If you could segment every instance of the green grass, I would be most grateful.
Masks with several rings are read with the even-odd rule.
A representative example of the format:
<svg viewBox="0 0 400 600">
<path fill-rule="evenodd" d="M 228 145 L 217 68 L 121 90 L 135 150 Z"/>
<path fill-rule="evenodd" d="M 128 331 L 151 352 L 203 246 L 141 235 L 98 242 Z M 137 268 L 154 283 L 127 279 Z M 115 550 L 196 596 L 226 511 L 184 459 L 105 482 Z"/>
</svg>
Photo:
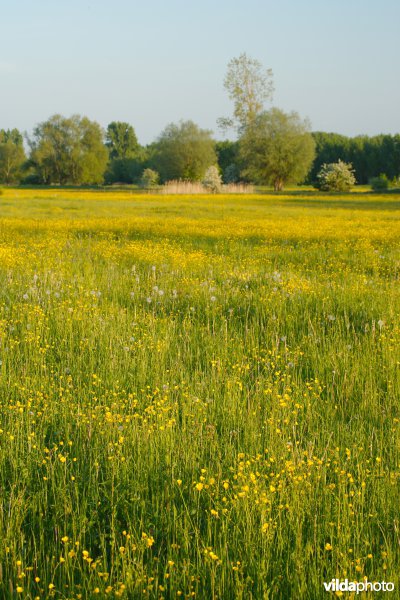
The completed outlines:
<svg viewBox="0 0 400 600">
<path fill-rule="evenodd" d="M 322 585 L 334 578 L 394 582 L 398 590 L 399 540 L 399 474 L 400 256 L 399 241 L 400 196 L 278 196 L 178 198 L 94 192 L 5 190 L 0 200 L 0 547 L 0 598 L 161 598 L 314 600 L 328 596 Z"/>
</svg>

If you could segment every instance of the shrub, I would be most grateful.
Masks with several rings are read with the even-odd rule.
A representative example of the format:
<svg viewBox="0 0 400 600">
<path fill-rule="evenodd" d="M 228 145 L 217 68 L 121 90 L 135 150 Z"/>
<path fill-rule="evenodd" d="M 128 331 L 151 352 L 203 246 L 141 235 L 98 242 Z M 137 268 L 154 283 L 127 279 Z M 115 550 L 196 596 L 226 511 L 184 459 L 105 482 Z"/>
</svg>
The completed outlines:
<svg viewBox="0 0 400 600">
<path fill-rule="evenodd" d="M 323 164 L 321 169 L 317 176 L 317 182 L 316 187 L 323 191 L 348 192 L 356 182 L 352 165 L 340 160 L 336 163 Z"/>
<path fill-rule="evenodd" d="M 145 189 L 152 189 L 156 187 L 157 187 L 159 180 L 159 176 L 158 172 L 149 168 L 146 168 L 143 172 L 140 183 L 141 187 Z"/>
<path fill-rule="evenodd" d="M 222 188 L 222 181 L 221 176 L 217 167 L 215 166 L 210 166 L 206 171 L 204 178 L 202 182 L 204 186 L 208 192 L 216 193 L 220 193 Z"/>
<path fill-rule="evenodd" d="M 387 174 L 380 174 L 379 176 L 375 177 L 370 180 L 370 183 L 372 190 L 378 192 L 387 190 L 389 187 L 389 180 L 386 175 Z"/>
</svg>

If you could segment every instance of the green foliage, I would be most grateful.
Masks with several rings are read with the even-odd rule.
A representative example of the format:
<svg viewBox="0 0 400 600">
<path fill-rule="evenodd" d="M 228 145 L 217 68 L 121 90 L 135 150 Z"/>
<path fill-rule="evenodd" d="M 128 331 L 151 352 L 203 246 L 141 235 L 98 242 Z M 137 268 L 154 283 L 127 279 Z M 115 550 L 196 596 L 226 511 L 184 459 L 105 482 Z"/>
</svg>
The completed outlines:
<svg viewBox="0 0 400 600">
<path fill-rule="evenodd" d="M 233 118 L 222 118 L 218 120 L 219 125 L 223 130 L 233 126 L 237 127 L 239 131 L 250 124 L 253 119 L 263 110 L 265 100 L 272 98 L 273 90 L 273 75 L 271 69 L 264 69 L 261 63 L 257 60 L 250 57 L 244 52 L 238 57 L 233 59 L 229 62 L 226 76 L 224 82 L 224 86 L 234 104 Z"/>
<path fill-rule="evenodd" d="M 215 149 L 218 160 L 218 165 L 220 169 L 224 183 L 236 183 L 240 178 L 239 155 L 239 142 L 237 141 L 225 140 L 216 142 Z"/>
<path fill-rule="evenodd" d="M 113 159 L 127 159 L 136 157 L 140 151 L 140 147 L 133 127 L 129 124 L 125 122 L 117 122 L 113 121 L 108 125 L 106 133 L 106 145 L 109 150 L 110 158 Z"/>
<path fill-rule="evenodd" d="M 21 178 L 22 167 L 26 159 L 23 143 L 23 139 L 21 133 L 16 129 L 11 130 L 0 130 L 0 182 L 7 184 L 18 182 Z"/>
<path fill-rule="evenodd" d="M 201 129 L 192 121 L 182 121 L 178 124 L 169 124 L 160 135 L 154 147 L 155 153 L 150 166 L 159 172 L 162 181 L 179 180 L 200 181 L 208 165 L 217 163 L 213 140 L 210 131 Z"/>
<path fill-rule="evenodd" d="M 323 191 L 338 192 L 345 192 L 350 191 L 351 187 L 356 183 L 353 166 L 340 160 L 336 163 L 324 164 L 321 169 L 317 177 L 318 182 L 316 186 L 319 189 Z"/>
<path fill-rule="evenodd" d="M 389 180 L 386 174 L 380 174 L 379 176 L 375 177 L 370 180 L 370 184 L 373 191 L 378 191 L 376 192 L 384 191 L 388 190 L 389 186 Z"/>
<path fill-rule="evenodd" d="M 141 179 L 141 186 L 145 189 L 151 189 L 156 188 L 159 182 L 159 174 L 155 171 L 149 168 L 146 168 L 143 172 Z"/>
<path fill-rule="evenodd" d="M 313 136 L 316 143 L 316 157 L 308 179 L 310 183 L 316 182 L 318 174 L 323 164 L 334 163 L 340 160 L 352 163 L 358 184 L 367 184 L 371 179 L 385 172 L 390 180 L 400 175 L 400 135 L 359 136 L 352 138 L 333 133 L 313 132 Z"/>
<path fill-rule="evenodd" d="M 142 149 L 140 154 L 135 158 L 114 159 L 109 162 L 104 178 L 107 184 L 119 183 L 130 184 L 139 182 L 144 168 L 147 163 L 147 157 L 146 152 Z"/>
<path fill-rule="evenodd" d="M 13 130 L 7 129 L 9 130 L 0 129 L 0 144 L 11 142 L 17 146 L 23 146 L 23 137 L 20 131 L 19 130 L 14 128 Z"/>
<path fill-rule="evenodd" d="M 99 124 L 84 117 L 77 115 L 67 118 L 60 115 L 55 115 L 37 126 L 34 131 L 33 138 L 29 141 L 31 149 L 30 162 L 34 170 L 42 182 L 46 184 L 54 183 L 63 184 L 69 183 L 74 184 L 99 184 L 103 182 L 108 157 L 106 148 L 103 143 L 103 134 Z"/>
<path fill-rule="evenodd" d="M 210 166 L 206 171 L 202 182 L 205 188 L 212 193 L 220 193 L 222 189 L 222 179 L 218 167 L 214 166 Z"/>
<path fill-rule="evenodd" d="M 240 171 L 237 165 L 233 163 L 229 165 L 228 165 L 224 171 L 223 175 L 223 179 L 224 183 L 229 184 L 235 183 L 239 182 L 240 178 Z"/>
<path fill-rule="evenodd" d="M 298 114 L 294 112 L 288 114 L 274 107 L 269 112 L 264 112 L 257 116 L 245 130 L 240 140 L 240 156 L 245 166 L 243 173 L 256 183 L 263 184 L 273 184 L 275 191 L 281 191 L 286 183 L 299 183 L 304 180 L 313 161 L 315 144 L 309 130 L 309 123 L 301 119 Z"/>
</svg>

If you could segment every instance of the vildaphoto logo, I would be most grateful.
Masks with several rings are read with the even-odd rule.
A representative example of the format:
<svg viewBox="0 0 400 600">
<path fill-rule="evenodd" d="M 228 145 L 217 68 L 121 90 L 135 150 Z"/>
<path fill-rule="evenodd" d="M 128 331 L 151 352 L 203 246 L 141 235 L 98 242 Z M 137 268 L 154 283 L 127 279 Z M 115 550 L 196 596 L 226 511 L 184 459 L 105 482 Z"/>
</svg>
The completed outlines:
<svg viewBox="0 0 400 600">
<path fill-rule="evenodd" d="M 324 587 L 327 592 L 356 592 L 356 594 L 369 591 L 372 592 L 393 592 L 395 587 L 393 583 L 384 581 L 378 582 L 360 581 L 362 582 L 350 581 L 347 579 L 342 580 L 336 579 L 332 579 L 329 583 L 325 582 L 323 583 Z"/>
</svg>

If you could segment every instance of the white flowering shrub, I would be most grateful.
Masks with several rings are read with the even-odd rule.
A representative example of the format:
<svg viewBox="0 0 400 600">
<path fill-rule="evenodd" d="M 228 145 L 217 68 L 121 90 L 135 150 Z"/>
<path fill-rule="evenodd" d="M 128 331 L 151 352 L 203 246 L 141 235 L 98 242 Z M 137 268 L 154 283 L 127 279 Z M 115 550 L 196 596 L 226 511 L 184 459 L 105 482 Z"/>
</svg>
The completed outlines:
<svg viewBox="0 0 400 600">
<path fill-rule="evenodd" d="M 202 183 L 205 188 L 209 191 L 213 193 L 220 193 L 222 189 L 222 181 L 221 176 L 217 167 L 215 166 L 210 166 L 206 171 Z"/>
<path fill-rule="evenodd" d="M 316 187 L 323 191 L 329 191 L 344 192 L 349 191 L 356 182 L 352 165 L 340 160 L 336 163 L 323 164 L 321 169 L 317 176 L 317 182 Z"/>
</svg>

